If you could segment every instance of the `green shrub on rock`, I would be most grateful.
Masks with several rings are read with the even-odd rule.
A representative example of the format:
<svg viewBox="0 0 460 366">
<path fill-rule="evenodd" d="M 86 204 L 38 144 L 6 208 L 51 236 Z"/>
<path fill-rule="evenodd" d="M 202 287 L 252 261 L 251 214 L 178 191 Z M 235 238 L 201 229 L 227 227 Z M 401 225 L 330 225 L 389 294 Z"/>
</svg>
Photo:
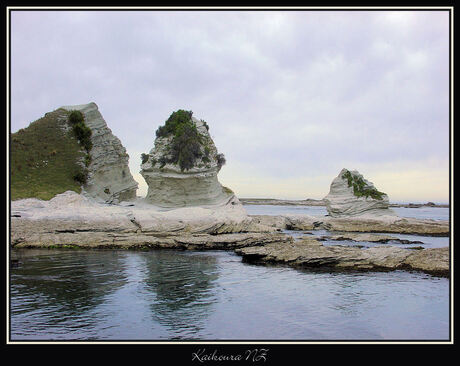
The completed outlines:
<svg viewBox="0 0 460 366">
<path fill-rule="evenodd" d="M 195 124 L 192 119 L 192 111 L 179 110 L 172 113 L 164 125 L 159 127 L 156 132 L 156 137 L 166 137 L 171 135 L 173 136 L 170 147 L 170 157 L 160 159 L 161 169 L 166 163 L 179 164 L 181 171 L 191 169 L 194 165 L 197 159 L 201 157 L 203 154 L 201 150 L 202 140 Z"/>
<path fill-rule="evenodd" d="M 224 154 L 220 153 L 222 154 L 217 154 L 216 158 L 217 160 L 218 165 L 221 166 L 225 165 L 226 161 Z"/>
<path fill-rule="evenodd" d="M 84 120 L 84 116 L 82 112 L 77 110 L 71 110 L 68 115 L 68 119 L 71 125 L 72 125 L 73 131 L 76 137 L 88 153 L 92 148 L 92 143 L 91 138 L 92 132 L 90 128 L 85 124 Z"/>
<path fill-rule="evenodd" d="M 88 174 L 87 170 L 83 170 L 76 173 L 73 178 L 74 178 L 75 181 L 83 185 L 86 184 L 88 176 Z"/>
<path fill-rule="evenodd" d="M 375 188 L 366 184 L 362 177 L 350 174 L 352 173 L 347 170 L 342 176 L 342 178 L 347 180 L 348 184 L 348 187 L 353 187 L 353 192 L 356 197 L 370 197 L 379 200 L 383 200 L 383 196 L 385 193 L 379 191 Z"/>
<path fill-rule="evenodd" d="M 85 157 L 85 165 L 87 168 L 90 164 L 92 160 L 90 153 L 89 155 L 88 153 Z"/>
<path fill-rule="evenodd" d="M 183 172 L 183 170 L 188 170 L 194 166 L 196 160 L 202 156 L 201 147 L 201 138 L 195 125 L 188 122 L 178 126 L 177 133 L 172 141 L 171 150 L 171 158 L 170 162 L 178 164 Z"/>
<path fill-rule="evenodd" d="M 69 122 L 72 124 L 76 124 L 84 121 L 84 116 L 82 112 L 77 110 L 72 110 L 69 114 Z"/>
<path fill-rule="evenodd" d="M 146 163 L 149 159 L 149 155 L 144 153 L 141 154 L 142 164 Z"/>
<path fill-rule="evenodd" d="M 201 121 L 205 127 L 207 131 L 208 130 L 209 132 L 209 126 L 206 121 L 205 122 L 202 118 Z"/>
<path fill-rule="evenodd" d="M 167 154 L 159 159 L 160 169 L 164 167 L 167 163 L 172 164 L 176 164 L 180 167 L 181 171 L 188 170 L 195 166 L 198 159 L 202 159 L 204 163 L 210 163 L 211 159 L 210 154 L 211 150 L 208 144 L 209 137 L 203 136 L 199 132 L 195 123 L 192 118 L 193 112 L 181 109 L 172 113 L 163 126 L 158 127 L 156 134 L 157 138 L 163 138 L 170 137 L 171 140 Z M 223 154 L 218 154 L 216 157 L 218 166 L 225 165 L 225 158 Z M 201 120 L 204 124 L 205 128 L 209 131 L 209 127 L 205 121 Z M 145 157 L 142 155 L 142 163 L 146 162 Z"/>
<path fill-rule="evenodd" d="M 171 134 L 176 136 L 181 125 L 189 123 L 193 121 L 191 120 L 193 112 L 191 111 L 179 110 L 172 113 L 166 121 L 164 126 L 161 126 L 157 129 L 156 134 L 157 137 L 165 137 Z"/>
</svg>

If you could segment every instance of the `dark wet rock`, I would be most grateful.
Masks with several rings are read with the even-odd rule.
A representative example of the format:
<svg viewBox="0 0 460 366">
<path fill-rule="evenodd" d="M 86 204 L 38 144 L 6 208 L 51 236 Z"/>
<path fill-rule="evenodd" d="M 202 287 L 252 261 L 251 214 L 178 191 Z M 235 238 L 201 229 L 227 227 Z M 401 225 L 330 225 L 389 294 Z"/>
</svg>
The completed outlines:
<svg viewBox="0 0 460 366">
<path fill-rule="evenodd" d="M 368 233 L 344 233 L 346 234 L 333 235 L 327 236 L 327 235 L 319 237 L 318 240 L 323 241 L 343 241 L 362 242 L 387 243 L 412 244 L 424 244 L 420 241 L 413 241 L 405 239 L 400 239 L 396 237 L 388 235 L 383 235 Z"/>
<path fill-rule="evenodd" d="M 245 261 L 259 263 L 272 263 L 289 265 L 295 267 L 299 267 L 315 269 L 342 270 L 361 270 L 370 271 L 393 270 L 399 269 L 404 270 L 417 270 L 436 275 L 445 276 L 449 275 L 449 251 L 447 247 L 443 248 L 427 249 L 416 251 L 390 246 L 379 246 L 366 249 L 342 246 L 325 246 L 315 239 L 309 238 L 287 243 L 272 243 L 264 246 L 240 248 L 235 250 L 237 254 L 241 255 Z"/>
</svg>

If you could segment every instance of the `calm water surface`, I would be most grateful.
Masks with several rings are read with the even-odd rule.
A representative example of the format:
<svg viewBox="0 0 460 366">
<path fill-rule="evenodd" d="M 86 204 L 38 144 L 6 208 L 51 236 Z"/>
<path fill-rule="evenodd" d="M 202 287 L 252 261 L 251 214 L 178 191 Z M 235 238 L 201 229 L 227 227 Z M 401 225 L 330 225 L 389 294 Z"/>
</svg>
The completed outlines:
<svg viewBox="0 0 460 366">
<path fill-rule="evenodd" d="M 249 215 L 272 215 L 295 214 L 302 214 L 322 216 L 326 215 L 327 211 L 325 206 L 298 206 L 288 205 L 284 206 L 280 205 L 245 205 L 244 207 Z M 449 246 L 449 237 L 438 237 L 415 235 L 400 234 L 392 233 L 376 233 L 374 234 L 390 235 L 399 239 L 420 242 L 420 243 L 409 244 L 389 243 L 391 245 L 397 245 L 402 248 L 420 247 L 427 248 L 436 248 Z M 444 220 L 449 220 L 449 208 L 433 207 L 422 207 L 418 208 L 391 208 L 399 217 L 409 217 L 421 219 Z M 360 245 L 366 248 L 381 245 L 383 243 L 367 242 L 334 241 L 325 241 L 323 245 Z M 305 231 L 291 231 L 285 230 L 284 232 L 297 238 L 305 235 Z M 311 233 L 318 236 L 337 234 L 337 232 L 332 233 L 325 230 L 316 230 Z"/>
<path fill-rule="evenodd" d="M 269 340 L 449 340 L 449 280 L 415 272 L 332 273 L 303 271 L 285 267 L 260 266 L 243 263 L 240 257 L 230 251 L 190 252 L 186 251 L 158 250 L 153 251 L 15 250 L 13 254 L 19 258 L 20 266 L 10 269 L 10 328 L 12 340 Z M 449 238 L 444 238 L 391 234 L 402 239 L 423 241 L 415 246 L 434 247 L 449 246 Z M 270 206 L 272 214 L 291 211 L 296 207 Z M 325 245 L 345 245 L 358 244 L 352 242 L 325 242 Z M 312 232 L 316 235 L 331 235 L 326 230 Z M 309 207 L 317 214 L 324 207 Z M 307 234 L 300 232 L 288 232 L 296 237 Z M 438 211 L 432 211 L 432 216 L 440 216 Z M 372 243 L 358 243 L 367 246 L 376 245 Z M 245 206 L 250 211 L 257 206 Z"/>
<path fill-rule="evenodd" d="M 423 274 L 398 271 L 377 273 L 316 273 L 281 267 L 269 267 L 246 264 L 232 252 L 219 251 L 205 252 L 190 252 L 166 250 L 145 252 L 127 251 L 29 251 L 19 251 L 23 264 L 11 270 L 11 340 L 152 340 L 185 339 L 329 340 L 340 339 L 447 339 L 449 335 L 449 280 Z"/>
<path fill-rule="evenodd" d="M 288 205 L 284 206 L 280 205 L 243 205 L 249 215 L 272 215 L 295 214 L 302 214 L 323 216 L 328 214 L 325 206 L 300 206 Z M 393 207 L 391 208 L 398 216 L 405 217 L 409 217 L 421 219 L 445 220 L 449 220 L 449 208 L 437 207 L 423 207 L 415 208 Z"/>
</svg>

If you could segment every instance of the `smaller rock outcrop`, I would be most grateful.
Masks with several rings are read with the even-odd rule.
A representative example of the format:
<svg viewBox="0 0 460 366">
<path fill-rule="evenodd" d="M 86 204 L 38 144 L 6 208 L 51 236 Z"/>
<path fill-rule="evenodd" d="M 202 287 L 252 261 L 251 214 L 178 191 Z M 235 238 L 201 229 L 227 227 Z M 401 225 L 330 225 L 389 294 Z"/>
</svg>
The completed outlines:
<svg viewBox="0 0 460 366">
<path fill-rule="evenodd" d="M 395 215 L 393 211 L 389 209 L 389 199 L 386 194 L 377 190 L 372 183 L 368 181 L 357 171 L 350 171 L 346 169 L 342 169 L 338 176 L 332 181 L 329 194 L 324 199 L 328 213 L 331 217 L 344 217 L 364 215 Z"/>
</svg>

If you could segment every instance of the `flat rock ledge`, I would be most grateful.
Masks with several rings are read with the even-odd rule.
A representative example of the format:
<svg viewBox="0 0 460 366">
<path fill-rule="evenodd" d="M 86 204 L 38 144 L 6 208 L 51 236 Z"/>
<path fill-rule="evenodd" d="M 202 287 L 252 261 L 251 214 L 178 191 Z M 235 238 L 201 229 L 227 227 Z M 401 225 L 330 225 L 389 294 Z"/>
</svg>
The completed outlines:
<svg viewBox="0 0 460 366">
<path fill-rule="evenodd" d="M 324 246 L 317 240 L 310 238 L 305 238 L 302 240 L 285 243 L 276 242 L 261 246 L 252 246 L 234 249 L 236 253 L 242 256 L 244 261 L 253 263 L 266 264 L 282 264 L 294 267 L 306 268 L 318 270 L 363 271 L 415 270 L 424 272 L 432 275 L 445 277 L 449 277 L 449 247 L 437 248 L 414 251 L 393 246 L 380 246 L 367 249 L 362 249 L 353 247 L 331 246 Z"/>
<path fill-rule="evenodd" d="M 24 231 L 33 234 L 37 232 L 48 232 L 58 228 L 62 231 L 103 231 L 107 232 L 136 231 L 147 233 L 169 232 L 173 233 L 214 234 L 242 233 L 251 232 L 276 232 L 280 230 L 270 226 L 260 225 L 249 217 L 241 204 L 235 199 L 223 205 L 196 207 L 188 207 L 166 210 L 150 204 L 141 199 L 129 202 L 122 202 L 118 204 L 104 204 L 74 192 L 67 191 L 47 201 L 30 198 L 11 202 L 11 225 L 13 232 Z"/>
<path fill-rule="evenodd" d="M 346 232 L 371 233 L 393 233 L 436 236 L 449 236 L 450 232 L 449 221 L 408 218 L 403 218 L 396 216 L 362 216 L 346 218 L 336 218 L 328 216 L 321 217 L 297 214 L 299 215 L 283 215 L 279 216 L 261 215 L 251 215 L 255 222 L 265 226 L 270 226 L 278 229 L 297 230 L 323 230 Z"/>
<path fill-rule="evenodd" d="M 215 234 L 186 232 L 182 231 L 174 232 L 150 231 L 140 230 L 135 224 L 120 226 L 114 221 L 102 222 L 96 222 L 52 220 L 29 220 L 13 218 L 11 228 L 11 247 L 16 248 L 54 248 L 117 249 L 162 249 L 201 250 L 230 250 L 247 246 L 253 246 L 264 245 L 276 242 L 288 243 L 293 241 L 292 237 L 281 233 L 248 232 Z"/>
<path fill-rule="evenodd" d="M 423 242 L 415 240 L 415 241 L 404 239 L 400 239 L 394 236 L 388 235 L 383 235 L 368 233 L 344 233 L 342 234 L 330 235 L 326 235 L 315 237 L 321 241 L 343 241 L 360 242 L 385 243 L 414 244 L 423 244 Z"/>
</svg>

